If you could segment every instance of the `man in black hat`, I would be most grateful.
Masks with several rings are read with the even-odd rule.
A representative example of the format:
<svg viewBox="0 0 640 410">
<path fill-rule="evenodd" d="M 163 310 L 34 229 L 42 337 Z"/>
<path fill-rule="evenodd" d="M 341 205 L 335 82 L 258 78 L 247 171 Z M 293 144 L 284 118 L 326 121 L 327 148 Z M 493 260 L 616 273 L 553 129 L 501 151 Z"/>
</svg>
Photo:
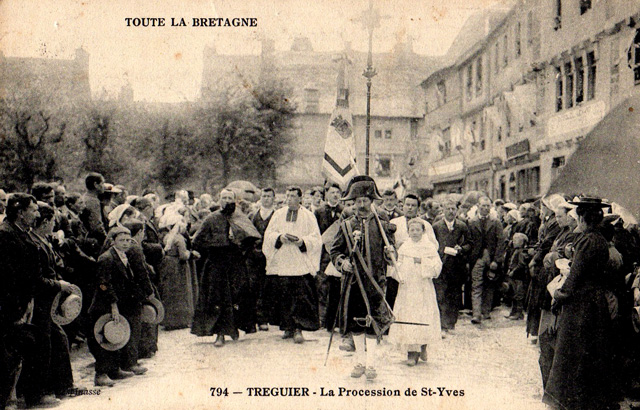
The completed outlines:
<svg viewBox="0 0 640 410">
<path fill-rule="evenodd" d="M 372 202 L 377 199 L 381 199 L 374 180 L 367 176 L 356 176 L 350 182 L 344 200 L 355 200 L 356 214 L 343 222 L 337 235 L 330 253 L 333 264 L 343 275 L 344 285 L 342 291 L 343 301 L 341 305 L 341 329 L 343 334 L 365 335 L 370 337 L 355 337 L 357 363 L 350 376 L 357 378 L 365 374 L 368 381 L 376 378 L 375 370 L 377 343 L 391 322 L 391 312 L 385 301 L 384 291 L 386 279 L 386 272 L 393 249 L 393 234 L 396 228 L 381 219 L 372 210 Z"/>
</svg>

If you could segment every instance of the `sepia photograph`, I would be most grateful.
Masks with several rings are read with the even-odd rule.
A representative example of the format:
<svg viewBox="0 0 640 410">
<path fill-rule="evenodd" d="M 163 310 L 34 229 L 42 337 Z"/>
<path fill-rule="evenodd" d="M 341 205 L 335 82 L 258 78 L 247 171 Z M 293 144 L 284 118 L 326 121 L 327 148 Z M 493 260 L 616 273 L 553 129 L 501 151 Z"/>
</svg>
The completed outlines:
<svg viewBox="0 0 640 410">
<path fill-rule="evenodd" d="M 248 409 L 631 410 L 640 408 L 640 0 L 0 0 L 0 409 Z"/>
</svg>

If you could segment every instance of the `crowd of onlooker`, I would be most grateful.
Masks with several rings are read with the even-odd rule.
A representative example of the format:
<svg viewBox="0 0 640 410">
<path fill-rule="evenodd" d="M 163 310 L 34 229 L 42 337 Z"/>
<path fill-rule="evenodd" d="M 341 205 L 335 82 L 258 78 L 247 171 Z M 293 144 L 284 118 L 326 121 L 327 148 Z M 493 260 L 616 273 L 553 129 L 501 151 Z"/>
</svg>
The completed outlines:
<svg viewBox="0 0 640 410">
<path fill-rule="evenodd" d="M 100 174 L 91 173 L 85 178 L 86 191 L 69 194 L 62 183 L 35 183 L 27 193 L 0 193 L 0 406 L 54 406 L 73 391 L 74 383 L 69 352 L 72 346 L 86 343 L 96 360 L 95 386 L 111 386 L 118 380 L 146 373 L 138 359 L 153 357 L 156 351 L 159 325 L 166 331 L 191 327 L 201 298 L 204 264 L 212 257 L 210 244 L 197 233 L 213 214 L 229 210 L 245 215 L 258 232 L 248 246 L 234 240 L 232 231 L 227 228 L 229 247 L 237 243 L 245 279 L 228 284 L 237 322 L 232 333 L 266 331 L 272 323 L 265 274 L 262 238 L 273 212 L 285 204 L 286 199 L 272 189 L 230 191 L 218 198 L 206 193 L 197 197 L 190 191 L 177 191 L 162 200 L 157 192 L 145 191 L 137 195 L 129 194 L 125 186 L 108 184 Z M 568 377 L 566 361 L 583 363 L 584 356 L 575 357 L 575 351 L 590 355 L 605 344 L 610 355 L 611 398 L 618 399 L 636 388 L 639 323 L 633 322 L 634 307 L 640 305 L 640 280 L 637 267 L 640 257 L 640 241 L 637 224 L 624 210 L 604 203 L 556 195 L 521 204 L 489 199 L 484 193 L 468 194 L 461 199 L 448 196 L 424 199 L 410 193 L 399 199 L 390 189 L 374 205 L 381 218 L 397 226 L 396 243 L 407 239 L 408 222 L 416 217 L 425 221 L 425 236 L 434 240 L 443 265 L 441 275 L 434 280 L 443 337 L 454 333 L 461 309 L 469 313 L 475 326 L 492 319 L 492 309 L 502 303 L 511 306 L 508 320 L 526 320 L 526 330 L 531 342 L 541 345 L 540 367 L 548 404 L 579 408 L 558 398 L 558 377 Z M 353 214 L 353 201 L 341 201 L 342 192 L 337 184 L 301 192 L 300 204 L 315 214 L 320 233 Z M 320 326 L 333 331 L 340 288 L 340 277 L 324 252 L 315 280 Z M 393 308 L 399 284 L 390 273 L 385 289 L 386 300 Z M 567 312 L 591 318 L 588 324 L 574 324 Z M 345 334 L 340 349 L 353 350 L 353 339 Z M 565 359 L 567 342 L 585 347 L 572 349 L 573 356 Z M 595 370 L 604 371 L 597 354 L 590 357 Z M 559 282 L 556 294 L 547 289 L 549 282 Z M 599 301 L 575 305 L 580 298 Z M 224 335 L 219 335 L 216 346 L 224 346 Z M 591 384 L 593 377 L 577 373 Z"/>
</svg>

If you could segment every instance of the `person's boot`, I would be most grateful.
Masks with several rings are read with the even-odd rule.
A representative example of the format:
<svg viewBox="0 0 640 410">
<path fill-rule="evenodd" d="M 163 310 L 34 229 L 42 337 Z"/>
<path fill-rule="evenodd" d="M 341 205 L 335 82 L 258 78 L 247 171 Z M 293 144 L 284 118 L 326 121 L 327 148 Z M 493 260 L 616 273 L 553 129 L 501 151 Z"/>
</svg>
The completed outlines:
<svg viewBox="0 0 640 410">
<path fill-rule="evenodd" d="M 409 351 L 407 355 L 407 360 L 406 365 L 410 367 L 412 367 L 416 365 L 417 364 L 420 357 L 420 353 L 419 352 L 415 352 Z"/>
<path fill-rule="evenodd" d="M 282 338 L 283 339 L 290 339 L 294 337 L 294 332 L 290 330 L 285 330 L 283 335 Z"/>
<path fill-rule="evenodd" d="M 125 371 L 121 369 L 119 369 L 116 371 L 108 374 L 109 378 L 113 380 L 120 380 L 132 377 L 134 376 L 134 372 Z"/>
<path fill-rule="evenodd" d="M 343 336 L 341 340 L 341 345 L 340 343 L 339 350 L 340 350 L 348 352 L 353 352 L 357 349 L 355 349 L 355 344 L 353 340 L 353 336 L 349 333 L 349 334 Z"/>
<path fill-rule="evenodd" d="M 142 375 L 146 373 L 148 369 L 144 367 L 137 364 L 135 365 L 130 367 L 122 370 L 134 373 L 134 375 Z"/>
<path fill-rule="evenodd" d="M 260 324 L 259 326 L 259 330 L 262 331 L 268 331 L 269 329 L 269 328 L 268 324 Z"/>
<path fill-rule="evenodd" d="M 224 335 L 217 335 L 216 341 L 214 342 L 214 346 L 217 347 L 223 347 L 225 344 Z"/>
<path fill-rule="evenodd" d="M 296 329 L 294 332 L 293 339 L 294 339 L 294 343 L 298 344 L 302 344 L 304 341 L 304 339 L 300 329 Z"/>
<path fill-rule="evenodd" d="M 365 369 L 365 374 L 367 382 L 368 381 L 372 381 L 377 377 L 377 373 L 374 367 L 370 366 Z"/>
<path fill-rule="evenodd" d="M 106 374 L 96 374 L 94 380 L 94 386 L 99 387 L 111 387 L 115 385 L 115 382 Z"/>
<path fill-rule="evenodd" d="M 360 363 L 358 363 L 353 369 L 351 373 L 351 377 L 354 378 L 359 378 L 364 374 L 366 369 L 364 365 Z"/>
<path fill-rule="evenodd" d="M 425 344 L 423 345 L 421 345 L 421 350 L 419 354 L 419 357 L 421 360 L 426 362 L 428 358 L 427 351 L 427 345 Z"/>
</svg>

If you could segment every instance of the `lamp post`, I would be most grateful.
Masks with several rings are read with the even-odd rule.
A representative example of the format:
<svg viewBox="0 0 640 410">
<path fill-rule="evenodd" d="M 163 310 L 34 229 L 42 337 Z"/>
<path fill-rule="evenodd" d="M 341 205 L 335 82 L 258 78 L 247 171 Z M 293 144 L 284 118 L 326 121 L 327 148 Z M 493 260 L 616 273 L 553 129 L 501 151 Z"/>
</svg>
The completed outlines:
<svg viewBox="0 0 640 410">
<path fill-rule="evenodd" d="M 366 78 L 367 89 L 366 118 L 365 149 L 365 175 L 369 175 L 370 171 L 370 125 L 371 119 L 370 115 L 371 95 L 372 78 L 378 73 L 373 67 L 372 60 L 372 44 L 373 30 L 380 26 L 381 17 L 377 9 L 373 9 L 373 1 L 369 0 L 369 6 L 368 10 L 364 11 L 360 19 L 364 27 L 368 32 L 368 49 L 367 66 L 362 75 Z"/>
</svg>

